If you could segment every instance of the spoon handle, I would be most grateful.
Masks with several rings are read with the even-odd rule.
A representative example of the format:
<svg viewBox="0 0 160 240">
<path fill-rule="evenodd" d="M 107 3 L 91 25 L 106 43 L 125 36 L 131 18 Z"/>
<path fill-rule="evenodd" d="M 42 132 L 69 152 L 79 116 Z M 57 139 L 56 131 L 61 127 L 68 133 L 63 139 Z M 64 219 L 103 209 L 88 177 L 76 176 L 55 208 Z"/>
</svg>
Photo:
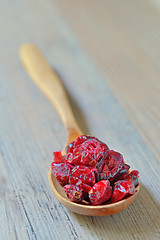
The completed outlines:
<svg viewBox="0 0 160 240">
<path fill-rule="evenodd" d="M 75 139 L 78 135 L 82 135 L 81 131 L 78 126 L 73 115 L 65 90 L 59 77 L 55 71 L 53 70 L 44 57 L 38 48 L 34 45 L 30 43 L 28 43 L 23 45 L 20 48 L 20 57 L 25 68 L 31 78 L 46 96 L 54 106 L 60 117 L 63 123 L 67 134 L 68 140 L 68 142 L 71 137 L 71 135 L 75 135 Z"/>
</svg>

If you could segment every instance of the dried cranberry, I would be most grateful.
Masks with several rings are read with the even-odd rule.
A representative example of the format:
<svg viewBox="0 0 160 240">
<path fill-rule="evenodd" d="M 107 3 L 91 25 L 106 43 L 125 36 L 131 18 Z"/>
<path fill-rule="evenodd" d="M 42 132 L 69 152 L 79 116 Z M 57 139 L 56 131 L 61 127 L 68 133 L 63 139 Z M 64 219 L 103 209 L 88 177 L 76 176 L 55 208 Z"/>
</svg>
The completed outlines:
<svg viewBox="0 0 160 240">
<path fill-rule="evenodd" d="M 127 173 L 130 168 L 131 167 L 127 164 L 124 164 L 122 168 L 119 173 L 119 177 L 121 174 Z"/>
<path fill-rule="evenodd" d="M 70 184 L 67 185 L 66 184 L 63 188 L 68 198 L 73 202 L 79 203 L 83 201 L 83 195 L 82 188 L 81 190 L 78 186 L 74 185 L 68 185 Z"/>
<path fill-rule="evenodd" d="M 73 167 L 71 164 L 67 163 L 55 163 L 53 162 L 51 166 L 52 170 L 52 172 L 57 179 L 59 183 L 63 186 L 66 184 L 68 184 L 69 180 L 69 177 L 71 170 Z"/>
<path fill-rule="evenodd" d="M 81 156 L 80 154 L 77 154 L 69 152 L 66 154 L 66 159 L 68 163 L 70 163 L 74 165 L 79 165 L 80 164 Z"/>
<path fill-rule="evenodd" d="M 134 184 L 133 185 L 132 181 L 128 180 L 120 180 L 117 182 L 115 182 L 112 195 L 111 198 L 111 200 L 112 202 L 116 202 L 124 198 L 125 196 L 131 194 L 129 195 L 133 195 L 136 192 Z"/>
<path fill-rule="evenodd" d="M 88 193 L 91 189 L 91 186 L 85 183 L 84 183 L 79 179 L 77 183 L 76 182 L 76 186 L 77 186 L 81 189 L 82 189 L 84 197 L 84 199 L 88 201 Z"/>
<path fill-rule="evenodd" d="M 120 189 L 118 189 L 118 186 L 114 188 L 111 198 L 111 202 L 113 203 L 117 202 L 125 197 L 125 192 L 124 190 L 123 192 L 119 186 Z"/>
<path fill-rule="evenodd" d="M 132 176 L 132 182 L 136 188 L 137 184 L 138 186 L 138 180 L 137 176 L 133 175 Z"/>
<path fill-rule="evenodd" d="M 66 162 L 65 158 L 62 154 L 61 151 L 55 151 L 57 152 L 53 152 L 54 160 L 55 163 L 59 163 Z"/>
<path fill-rule="evenodd" d="M 135 170 L 133 170 L 132 169 L 131 174 L 136 176 L 138 179 L 140 176 L 139 171 Z"/>
<path fill-rule="evenodd" d="M 105 151 L 103 154 L 103 155 L 96 164 L 96 166 L 95 166 L 97 170 L 98 173 L 101 173 L 106 163 L 108 155 L 108 151 Z"/>
<path fill-rule="evenodd" d="M 66 153 L 73 153 L 74 144 L 74 140 L 73 142 L 69 143 L 65 149 Z"/>
<path fill-rule="evenodd" d="M 120 176 L 124 176 L 122 175 L 127 174 L 130 168 L 131 167 L 127 164 L 124 164 L 122 168 L 114 180 L 114 182 L 118 181 L 120 179 L 124 179 L 122 178 L 124 177 L 120 178 L 122 177 Z"/>
<path fill-rule="evenodd" d="M 96 180 L 95 179 L 95 173 L 96 169 L 94 168 L 93 168 L 86 166 L 81 165 L 74 167 L 71 172 L 70 174 L 69 181 L 70 184 L 75 184 L 77 183 L 79 179 L 84 183 L 88 185 L 92 186 L 94 185 Z"/>
<path fill-rule="evenodd" d="M 102 180 L 98 182 L 91 188 L 91 189 L 88 194 L 89 194 L 89 198 L 92 205 L 99 205 L 105 202 L 110 199 L 110 198 L 112 194 L 112 189 L 110 185 L 110 182 L 107 180 Z"/>
<path fill-rule="evenodd" d="M 79 145 L 80 144 L 81 144 L 86 141 L 89 137 L 90 136 L 83 135 L 79 136 L 74 142 L 74 145 L 75 147 Z"/>
<path fill-rule="evenodd" d="M 106 162 L 103 168 L 102 173 L 99 173 L 97 176 L 98 180 L 105 179 L 109 179 L 107 180 L 113 181 L 120 172 L 122 169 L 124 165 L 124 161 L 123 156 L 119 153 L 112 150 L 108 151 L 108 156 L 106 160 L 105 160 Z"/>
<path fill-rule="evenodd" d="M 104 155 L 107 156 L 108 146 L 100 141 L 96 138 L 83 135 L 84 136 L 80 136 L 74 143 L 72 142 L 73 149 L 72 147 L 67 148 L 67 151 L 66 158 L 69 163 L 76 165 L 80 165 L 80 164 L 94 167 L 100 159 L 104 158 Z M 71 149 L 71 151 L 68 150 Z"/>
<path fill-rule="evenodd" d="M 126 180 L 131 181 L 134 185 L 135 187 L 138 183 L 138 177 L 136 176 L 139 176 L 139 172 L 136 170 L 131 171 L 130 173 L 126 173 L 122 174 L 119 178 L 119 180 Z"/>
<path fill-rule="evenodd" d="M 105 149 L 101 146 L 100 142 L 99 142 L 95 139 L 90 139 L 81 144 L 81 145 L 77 151 L 81 153 L 81 157 L 80 164 L 82 164 L 91 166 L 95 166 L 97 163 L 103 156 L 105 152 Z"/>
<path fill-rule="evenodd" d="M 82 189 L 85 197 L 88 197 L 88 193 L 91 189 L 91 186 L 88 185 L 84 183 L 82 183 Z"/>
<path fill-rule="evenodd" d="M 82 143 L 88 139 L 89 138 L 91 137 L 84 135 L 79 136 L 75 141 L 73 141 L 67 145 L 66 150 L 65 148 L 66 152 L 67 153 L 73 153 L 73 149 L 78 145 Z"/>
</svg>

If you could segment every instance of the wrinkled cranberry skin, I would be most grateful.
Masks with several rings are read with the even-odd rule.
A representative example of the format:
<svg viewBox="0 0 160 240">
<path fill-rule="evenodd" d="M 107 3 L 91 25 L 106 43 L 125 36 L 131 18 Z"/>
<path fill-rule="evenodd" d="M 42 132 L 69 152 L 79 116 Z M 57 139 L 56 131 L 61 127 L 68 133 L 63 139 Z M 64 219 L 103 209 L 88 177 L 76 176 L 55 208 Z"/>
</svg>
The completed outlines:
<svg viewBox="0 0 160 240">
<path fill-rule="evenodd" d="M 62 155 L 61 151 L 55 151 L 57 152 L 53 152 L 54 160 L 55 163 L 60 163 L 61 161 Z"/>
<path fill-rule="evenodd" d="M 106 163 L 108 155 L 108 151 L 104 151 L 103 154 L 103 155 L 96 164 L 95 166 L 96 168 L 98 173 L 101 173 Z"/>
<path fill-rule="evenodd" d="M 82 135 L 78 137 L 74 142 L 74 147 L 75 147 L 81 144 L 86 141 L 86 140 L 90 138 L 91 137 L 84 135 Z"/>
<path fill-rule="evenodd" d="M 54 160 L 55 163 L 59 163 L 66 162 L 65 158 L 62 154 L 61 151 L 55 151 L 57 152 L 53 152 Z"/>
<path fill-rule="evenodd" d="M 121 179 L 122 180 L 124 175 L 129 173 L 130 166 L 128 164 L 124 164 L 122 168 L 116 177 L 113 182 L 115 182 Z"/>
<path fill-rule="evenodd" d="M 61 151 L 56 151 L 58 152 L 53 152 L 54 159 L 53 162 L 58 163 L 66 162 L 65 156 L 62 155 Z"/>
<path fill-rule="evenodd" d="M 71 164 L 67 163 L 55 163 L 53 162 L 51 166 L 52 170 L 52 172 L 60 184 L 63 186 L 67 184 L 68 184 L 69 180 L 69 177 L 71 170 L 73 167 Z"/>
<path fill-rule="evenodd" d="M 130 168 L 131 167 L 127 164 L 124 164 L 121 170 L 122 171 L 120 171 L 118 176 L 120 176 L 120 175 L 128 172 Z"/>
<path fill-rule="evenodd" d="M 83 135 L 79 136 L 75 141 L 73 141 L 67 145 L 66 150 L 65 148 L 66 152 L 67 153 L 73 153 L 73 148 L 78 145 L 82 143 L 89 138 L 89 137 L 85 135 Z"/>
<path fill-rule="evenodd" d="M 66 156 L 66 160 L 70 163 L 76 165 L 85 165 L 95 167 L 98 161 L 107 156 L 108 146 L 100 141 L 96 138 L 87 136 L 86 135 L 82 135 L 74 142 L 70 143 L 72 144 L 66 148 L 67 153 Z"/>
<path fill-rule="evenodd" d="M 79 179 L 77 183 L 76 181 L 76 186 L 77 186 L 83 191 L 84 199 L 88 201 L 88 193 L 91 189 L 91 186 L 85 183 L 84 183 Z"/>
<path fill-rule="evenodd" d="M 107 164 L 109 169 L 112 169 L 117 165 L 124 163 L 124 160 L 122 155 L 118 152 L 111 150 L 109 150 L 108 153 Z M 105 172 L 105 170 L 108 170 L 104 168 L 106 167 L 104 167 L 103 172 Z"/>
<path fill-rule="evenodd" d="M 136 170 L 131 171 L 130 173 L 126 173 L 122 174 L 119 178 L 119 180 L 126 180 L 130 181 L 135 185 L 133 186 L 137 186 L 138 182 L 139 172 Z"/>
<path fill-rule="evenodd" d="M 63 188 L 67 196 L 72 202 L 81 203 L 83 200 L 83 193 L 82 188 L 81 190 L 78 186 L 74 185 L 70 185 L 68 184 L 63 187 Z"/>
<path fill-rule="evenodd" d="M 127 171 L 122 168 L 125 168 L 125 165 L 123 157 L 121 154 L 112 150 L 110 150 L 109 152 L 108 150 L 108 155 L 106 159 L 104 161 L 104 166 L 101 172 L 96 173 L 96 180 L 98 181 L 103 180 L 107 180 L 112 181 L 123 171 Z M 129 168 L 127 167 L 126 167 L 127 169 Z"/>
<path fill-rule="evenodd" d="M 117 182 L 115 182 L 112 195 L 111 198 L 111 202 L 116 202 L 122 199 L 127 195 L 131 195 L 135 194 L 136 190 L 134 184 L 133 185 L 132 181 L 128 180 L 120 180 Z"/>
<path fill-rule="evenodd" d="M 73 153 L 74 143 L 75 142 L 70 142 L 72 143 L 69 143 L 65 149 L 66 153 Z"/>
<path fill-rule="evenodd" d="M 106 173 L 106 178 L 104 179 L 107 179 L 111 181 L 113 181 L 120 172 L 122 169 L 124 165 L 124 161 L 123 156 L 119 153 L 112 150 L 110 150 L 109 152 L 108 150 L 108 154 L 107 161 L 102 171 L 105 175 Z"/>
<path fill-rule="evenodd" d="M 91 189 L 88 194 L 89 195 L 89 199 L 92 205 L 99 205 L 105 202 L 110 199 L 110 198 L 112 194 L 112 189 L 110 185 L 110 182 L 107 180 L 102 180 L 98 182 L 97 182 Z"/>
<path fill-rule="evenodd" d="M 138 179 L 140 176 L 139 171 L 135 170 L 133 170 L 132 169 L 131 174 L 137 177 Z"/>
<path fill-rule="evenodd" d="M 79 165 L 75 167 L 74 167 L 71 172 L 70 174 L 69 181 L 70 184 L 75 184 L 77 183 L 79 179 L 84 183 L 88 185 L 92 186 L 94 185 L 96 181 L 95 177 L 95 173 L 96 169 L 94 168 L 89 167 L 87 166 Z"/>
<path fill-rule="evenodd" d="M 112 193 L 111 200 L 112 204 L 113 203 L 117 202 L 121 200 L 125 197 L 125 192 L 120 190 L 122 189 L 119 187 L 121 189 L 117 189 L 119 188 L 117 187 L 116 186 Z"/>
</svg>

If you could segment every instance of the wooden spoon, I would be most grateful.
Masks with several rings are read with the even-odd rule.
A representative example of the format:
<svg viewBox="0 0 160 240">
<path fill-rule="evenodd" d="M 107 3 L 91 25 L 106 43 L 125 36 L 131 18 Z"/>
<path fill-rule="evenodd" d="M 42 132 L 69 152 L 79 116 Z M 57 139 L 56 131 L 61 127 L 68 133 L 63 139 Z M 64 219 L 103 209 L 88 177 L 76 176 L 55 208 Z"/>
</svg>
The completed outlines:
<svg viewBox="0 0 160 240">
<path fill-rule="evenodd" d="M 54 70 L 50 66 L 41 53 L 37 47 L 32 44 L 28 43 L 21 46 L 20 51 L 20 57 L 23 63 L 26 70 L 32 79 L 41 90 L 47 97 L 54 106 L 58 113 L 63 123 L 66 130 L 67 136 L 67 140 L 66 145 L 71 142 L 75 140 L 78 136 L 82 135 L 82 133 L 76 122 L 74 117 L 69 103 L 67 97 L 66 93 L 60 79 Z M 135 194 L 116 203 L 105 204 L 98 206 L 94 206 L 82 204 L 78 204 L 70 201 L 67 197 L 63 189 L 52 173 L 51 167 L 49 173 L 49 182 L 52 189 L 56 197 L 65 207 L 74 212 L 79 214 L 95 216 L 110 215 L 117 213 L 121 211 L 131 204 L 135 199 L 139 191 L 139 184 L 136 188 L 136 192 Z M 66 152 L 64 147 L 63 154 Z"/>
</svg>

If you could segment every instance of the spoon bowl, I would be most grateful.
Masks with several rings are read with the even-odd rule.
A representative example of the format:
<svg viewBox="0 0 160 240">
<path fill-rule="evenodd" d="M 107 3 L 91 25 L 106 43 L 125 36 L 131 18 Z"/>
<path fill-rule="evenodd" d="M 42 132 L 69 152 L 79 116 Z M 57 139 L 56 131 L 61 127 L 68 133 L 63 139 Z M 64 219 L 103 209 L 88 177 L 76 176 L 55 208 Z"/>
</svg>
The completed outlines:
<svg viewBox="0 0 160 240">
<path fill-rule="evenodd" d="M 119 212 L 123 210 L 127 207 L 134 201 L 137 196 L 140 187 L 139 184 L 137 185 L 135 194 L 124 199 L 118 202 L 114 203 L 109 203 L 97 206 L 88 205 L 75 203 L 70 201 L 67 197 L 62 187 L 58 182 L 54 175 L 52 173 L 52 169 L 50 168 L 48 176 L 50 185 L 54 194 L 58 200 L 62 204 L 69 210 L 76 213 L 83 215 L 92 216 L 101 216 L 112 215 Z"/>
<path fill-rule="evenodd" d="M 78 214 L 90 216 L 103 216 L 112 215 L 117 213 L 123 210 L 129 206 L 135 199 L 136 198 L 140 188 L 140 184 L 139 183 L 136 187 L 136 191 L 134 195 L 130 195 L 127 197 L 115 203 L 109 203 L 97 206 L 93 206 L 86 202 L 84 204 L 80 204 L 72 202 L 68 199 L 66 194 L 62 186 L 61 186 L 52 172 L 52 171 L 51 167 L 49 170 L 48 177 L 51 188 L 55 196 L 59 202 L 69 210 Z M 83 134 L 81 132 L 81 134 L 77 132 L 77 133 L 71 136 L 69 140 L 70 141 L 67 141 L 66 145 L 71 142 L 75 140 L 79 136 Z M 61 153 L 65 154 L 65 147 Z"/>
<path fill-rule="evenodd" d="M 20 57 L 25 68 L 31 78 L 46 96 L 49 100 L 54 106 L 58 113 L 61 119 L 66 130 L 67 138 L 67 144 L 75 140 L 78 136 L 82 135 L 82 133 L 76 122 L 72 112 L 72 110 L 68 101 L 66 93 L 61 81 L 56 73 L 50 66 L 43 56 L 39 50 L 35 45 L 29 43 L 21 46 L 20 51 Z M 50 168 L 48 176 L 49 178 L 49 182 L 53 192 L 58 200 L 69 210 L 79 214 L 91 216 L 98 216 L 111 215 L 119 212 L 123 210 L 131 204 L 136 198 L 140 188 L 139 183 L 136 188 L 136 193 L 115 203 L 109 203 L 97 206 L 93 206 L 88 204 L 80 204 L 72 202 L 68 199 L 62 187 L 52 173 L 52 169 Z M 62 153 L 65 154 L 65 148 Z"/>
</svg>

